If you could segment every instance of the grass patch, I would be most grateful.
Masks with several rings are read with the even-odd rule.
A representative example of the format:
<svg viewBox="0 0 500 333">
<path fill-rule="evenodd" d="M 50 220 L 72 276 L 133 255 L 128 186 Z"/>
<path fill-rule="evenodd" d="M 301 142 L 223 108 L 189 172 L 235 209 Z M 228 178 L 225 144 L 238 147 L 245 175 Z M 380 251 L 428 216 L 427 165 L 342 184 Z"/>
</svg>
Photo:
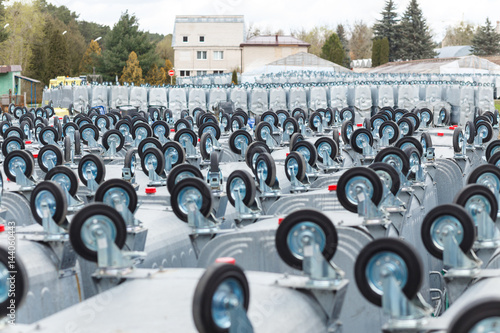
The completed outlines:
<svg viewBox="0 0 500 333">
<path fill-rule="evenodd" d="M 495 105 L 495 109 L 497 110 L 500 110 L 500 100 L 496 100 L 494 101 Z"/>
</svg>

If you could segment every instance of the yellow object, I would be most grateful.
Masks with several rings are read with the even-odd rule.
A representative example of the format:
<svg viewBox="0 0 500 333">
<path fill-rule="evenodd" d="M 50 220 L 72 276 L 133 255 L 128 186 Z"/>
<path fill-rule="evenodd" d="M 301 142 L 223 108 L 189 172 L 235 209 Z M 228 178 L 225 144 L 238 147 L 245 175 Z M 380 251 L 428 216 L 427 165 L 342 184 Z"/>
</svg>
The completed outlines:
<svg viewBox="0 0 500 333">
<path fill-rule="evenodd" d="M 63 117 L 65 115 L 69 115 L 69 110 L 65 108 L 54 108 L 55 115 L 59 117 Z"/>
<path fill-rule="evenodd" d="M 82 81 L 82 79 L 78 77 L 71 77 L 59 76 L 55 78 L 57 79 L 51 79 L 50 81 L 49 88 L 52 88 L 57 87 L 62 84 L 63 85 L 70 85 L 74 84 L 76 85 L 80 85 Z"/>
</svg>

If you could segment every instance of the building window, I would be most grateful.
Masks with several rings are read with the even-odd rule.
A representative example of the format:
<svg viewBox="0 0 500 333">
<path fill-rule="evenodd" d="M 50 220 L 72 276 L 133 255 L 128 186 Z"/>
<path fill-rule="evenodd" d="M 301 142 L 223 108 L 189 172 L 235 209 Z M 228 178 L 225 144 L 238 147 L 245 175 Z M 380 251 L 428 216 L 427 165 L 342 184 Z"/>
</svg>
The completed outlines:
<svg viewBox="0 0 500 333">
<path fill-rule="evenodd" d="M 206 75 L 207 75 L 207 71 L 205 70 L 201 70 L 203 71 L 197 71 L 197 76 Z"/>
<path fill-rule="evenodd" d="M 213 74 L 222 74 L 225 72 L 222 70 L 215 70 L 214 69 Z"/>
<path fill-rule="evenodd" d="M 183 36 L 182 39 L 183 37 L 183 42 L 186 43 L 188 42 L 188 36 Z"/>
<path fill-rule="evenodd" d="M 197 59 L 200 60 L 206 60 L 207 58 L 207 51 L 197 51 Z"/>
<path fill-rule="evenodd" d="M 205 43 L 205 36 L 199 36 L 199 42 L 203 43 L 204 41 Z"/>
<path fill-rule="evenodd" d="M 180 71 L 180 75 L 181 77 L 186 76 L 190 76 L 190 71 L 188 70 L 182 70 Z"/>
<path fill-rule="evenodd" d="M 213 54 L 213 59 L 216 60 L 223 60 L 223 51 L 214 51 Z"/>
</svg>

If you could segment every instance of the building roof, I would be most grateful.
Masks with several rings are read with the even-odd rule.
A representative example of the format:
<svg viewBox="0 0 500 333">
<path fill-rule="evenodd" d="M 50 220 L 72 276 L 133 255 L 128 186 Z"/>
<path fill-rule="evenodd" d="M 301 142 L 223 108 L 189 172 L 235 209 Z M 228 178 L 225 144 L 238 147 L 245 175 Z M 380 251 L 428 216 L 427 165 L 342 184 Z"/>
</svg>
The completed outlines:
<svg viewBox="0 0 500 333">
<path fill-rule="evenodd" d="M 16 80 L 17 79 L 21 79 L 32 83 L 40 83 L 40 81 L 35 79 L 30 78 L 25 76 L 19 75 L 15 75 Z"/>
<path fill-rule="evenodd" d="M 340 71 L 350 72 L 350 70 L 342 66 L 319 57 L 313 54 L 305 52 L 300 52 L 275 61 L 268 64 L 265 66 L 285 66 L 308 67 L 325 67 L 334 68 Z"/>
<path fill-rule="evenodd" d="M 182 15 L 180 16 L 176 16 L 175 23 L 244 23 L 244 15 Z"/>
<path fill-rule="evenodd" d="M 441 48 L 440 48 L 433 50 L 439 54 L 435 57 L 438 58 L 447 58 L 458 57 L 467 56 L 472 54 L 472 47 L 469 45 L 465 45 L 461 46 L 449 46 Z"/>
<path fill-rule="evenodd" d="M 21 65 L 1 65 L 0 68 L 0 73 L 18 72 L 21 72 L 22 70 Z"/>
<path fill-rule="evenodd" d="M 302 46 L 309 47 L 310 44 L 291 36 L 269 35 L 271 36 L 256 36 L 252 37 L 245 42 L 239 45 L 242 47 L 245 46 L 281 46 L 285 45 L 296 46 Z"/>
<path fill-rule="evenodd" d="M 449 74 L 454 73 L 491 73 L 495 74 L 500 73 L 500 66 L 486 59 L 471 55 L 471 56 L 447 58 L 437 59 L 439 58 L 408 61 L 392 62 L 373 68 L 368 72 L 372 73 L 445 73 Z"/>
</svg>

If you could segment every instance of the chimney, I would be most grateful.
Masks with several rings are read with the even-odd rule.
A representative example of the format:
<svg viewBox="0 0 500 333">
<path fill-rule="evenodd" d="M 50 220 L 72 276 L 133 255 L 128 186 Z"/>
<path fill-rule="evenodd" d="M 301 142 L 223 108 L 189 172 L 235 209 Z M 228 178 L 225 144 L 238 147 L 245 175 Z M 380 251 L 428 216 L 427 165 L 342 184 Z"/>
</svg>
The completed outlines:
<svg viewBox="0 0 500 333">
<path fill-rule="evenodd" d="M 275 35 L 276 40 L 276 44 L 279 44 L 278 38 L 278 34 Z"/>
<path fill-rule="evenodd" d="M 497 24 L 495 29 L 497 33 L 500 33 L 500 21 L 497 21 Z"/>
</svg>

